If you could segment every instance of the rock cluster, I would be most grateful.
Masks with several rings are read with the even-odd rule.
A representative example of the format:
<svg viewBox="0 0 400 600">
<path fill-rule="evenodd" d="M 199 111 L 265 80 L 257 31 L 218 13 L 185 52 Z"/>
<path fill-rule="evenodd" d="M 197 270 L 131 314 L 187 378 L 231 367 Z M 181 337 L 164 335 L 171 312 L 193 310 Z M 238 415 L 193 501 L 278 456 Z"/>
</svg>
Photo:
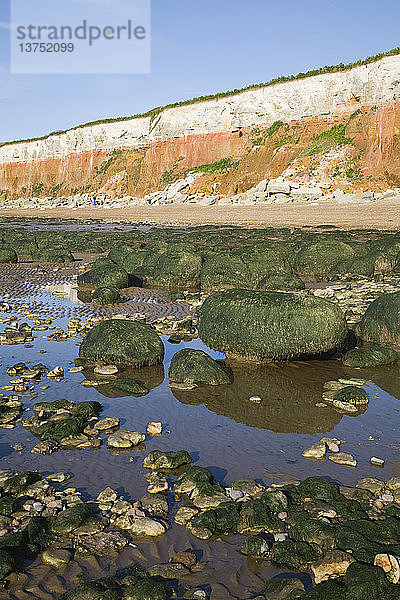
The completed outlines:
<svg viewBox="0 0 400 600">
<path fill-rule="evenodd" d="M 400 200 L 400 188 L 387 190 L 383 193 L 376 193 L 371 191 L 352 193 L 347 193 L 340 189 L 327 193 L 327 186 L 317 183 L 302 184 L 285 178 L 281 176 L 275 179 L 263 180 L 253 187 L 244 192 L 229 196 L 199 192 L 192 193 L 190 187 L 202 173 L 189 172 L 185 177 L 167 185 L 164 189 L 149 193 L 142 197 L 125 196 L 113 198 L 99 193 L 87 193 L 56 197 L 50 196 L 42 198 L 38 197 L 20 198 L 13 202 L 14 207 L 32 209 L 69 208 L 73 209 L 89 207 L 100 207 L 114 209 L 149 205 L 153 206 L 173 204 L 196 204 L 200 206 L 219 205 L 238 205 L 243 206 L 261 203 L 272 204 L 283 204 L 297 202 L 318 202 L 331 201 L 339 204 L 356 203 L 368 203 L 381 200 Z M 9 207 L 7 201 L 0 202 L 0 209 Z"/>
</svg>

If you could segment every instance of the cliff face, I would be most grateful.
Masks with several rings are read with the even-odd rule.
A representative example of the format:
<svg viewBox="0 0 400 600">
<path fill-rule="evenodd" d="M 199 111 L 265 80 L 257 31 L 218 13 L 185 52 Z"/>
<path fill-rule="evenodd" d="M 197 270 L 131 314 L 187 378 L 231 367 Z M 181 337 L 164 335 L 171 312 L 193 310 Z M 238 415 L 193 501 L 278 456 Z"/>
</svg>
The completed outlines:
<svg viewBox="0 0 400 600">
<path fill-rule="evenodd" d="M 207 191 L 218 188 L 218 193 L 233 193 L 247 189 L 262 179 L 279 175 L 288 169 L 291 176 L 303 181 L 315 181 L 336 187 L 381 189 L 400 185 L 400 56 L 396 55 L 343 72 L 326 74 L 246 91 L 233 96 L 166 109 L 154 117 L 146 117 L 82 127 L 41 140 L 9 144 L 0 148 L 0 194 L 7 197 L 57 195 L 108 189 L 115 195 L 141 195 L 164 187 L 194 167 L 199 167 L 206 173 L 195 181 L 195 191 Z"/>
</svg>

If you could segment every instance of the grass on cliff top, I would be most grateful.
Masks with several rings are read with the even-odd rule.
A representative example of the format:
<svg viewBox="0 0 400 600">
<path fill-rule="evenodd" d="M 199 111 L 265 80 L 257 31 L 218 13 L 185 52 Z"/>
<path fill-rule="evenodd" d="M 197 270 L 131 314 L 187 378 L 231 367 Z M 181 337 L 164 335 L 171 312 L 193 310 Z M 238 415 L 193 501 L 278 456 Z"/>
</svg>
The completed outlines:
<svg viewBox="0 0 400 600">
<path fill-rule="evenodd" d="M 4 142 L 0 144 L 0 147 L 16 143 L 23 143 L 42 140 L 55 135 L 58 135 L 81 128 L 100 124 L 104 124 L 144 117 L 148 117 L 155 118 L 162 112 L 167 109 L 192 104 L 199 102 L 227 97 L 249 90 L 272 86 L 272 85 L 329 73 L 343 72 L 359 66 L 365 65 L 376 62 L 384 58 L 400 54 L 400 46 L 385 52 L 381 53 L 347 64 L 340 63 L 336 65 L 325 66 L 318 69 L 310 70 L 304 73 L 302 72 L 295 75 L 277 77 L 267 82 L 261 83 L 251 84 L 245 87 L 218 93 L 201 96 L 190 99 L 168 104 L 164 106 L 152 109 L 147 112 L 130 116 L 117 117 L 101 119 L 78 125 L 67 130 L 63 130 L 55 131 L 43 136 L 18 140 Z"/>
</svg>

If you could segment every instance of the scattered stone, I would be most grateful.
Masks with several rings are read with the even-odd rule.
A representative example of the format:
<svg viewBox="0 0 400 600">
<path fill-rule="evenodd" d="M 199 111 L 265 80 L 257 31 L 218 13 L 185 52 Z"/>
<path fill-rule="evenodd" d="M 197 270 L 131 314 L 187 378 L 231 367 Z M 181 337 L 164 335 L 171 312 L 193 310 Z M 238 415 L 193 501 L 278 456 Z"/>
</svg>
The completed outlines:
<svg viewBox="0 0 400 600">
<path fill-rule="evenodd" d="M 400 477 L 391 477 L 387 482 L 387 487 L 391 490 L 396 490 L 396 491 L 400 489 Z"/>
<path fill-rule="evenodd" d="M 110 487 L 106 487 L 102 492 L 101 491 L 97 497 L 97 501 L 102 502 L 113 502 L 117 500 L 118 498 L 118 493 Z"/>
<path fill-rule="evenodd" d="M 352 455 L 346 453 L 340 452 L 338 453 L 329 455 L 328 459 L 336 464 L 342 465 L 344 466 L 355 467 L 357 466 L 357 462 Z"/>
<path fill-rule="evenodd" d="M 47 377 L 50 378 L 63 378 L 64 376 L 64 371 L 62 367 L 58 366 L 53 369 L 53 370 L 48 372 Z"/>
<path fill-rule="evenodd" d="M 121 430 L 109 436 L 108 441 L 108 446 L 111 448 L 124 449 L 128 449 L 138 445 L 145 440 L 145 435 L 138 432 L 133 432 Z"/>
<path fill-rule="evenodd" d="M 370 461 L 373 466 L 383 467 L 384 466 L 385 462 L 383 459 L 375 457 L 371 457 Z"/>
<path fill-rule="evenodd" d="M 265 491 L 265 487 L 261 485 L 254 480 L 249 479 L 247 480 L 240 480 L 234 481 L 231 485 L 232 490 L 236 490 L 240 491 L 245 495 L 249 496 L 253 498 L 259 498 Z"/>
<path fill-rule="evenodd" d="M 63 567 L 70 562 L 71 558 L 71 552 L 66 549 L 59 549 L 53 548 L 55 549 L 49 549 L 44 551 L 42 555 L 42 562 L 47 565 L 52 567 L 58 569 Z"/>
<path fill-rule="evenodd" d="M 315 460 L 322 460 L 325 458 L 326 454 L 326 445 L 325 443 L 320 441 L 314 444 L 309 448 L 303 451 L 302 456 L 308 459 Z"/>
<path fill-rule="evenodd" d="M 381 567 L 385 571 L 386 577 L 391 583 L 396 584 L 400 583 L 400 558 L 396 556 L 389 554 L 376 554 L 374 561 L 374 565 Z"/>
<path fill-rule="evenodd" d="M 343 576 L 352 562 L 354 562 L 354 558 L 348 553 L 337 550 L 333 550 L 325 554 L 321 559 L 320 559 L 311 563 L 311 569 L 314 576 L 315 584 L 318 584 L 322 581 L 329 579 Z"/>
<path fill-rule="evenodd" d="M 141 536 L 142 535 L 152 537 L 157 537 L 164 534 L 166 530 L 165 526 L 161 523 L 149 517 L 142 517 L 144 518 L 131 519 L 129 529 L 132 534 Z M 116 525 L 118 525 L 116 520 Z"/>
<path fill-rule="evenodd" d="M 184 506 L 179 508 L 174 518 L 175 523 L 182 526 L 186 526 L 195 515 L 199 513 L 199 510 L 196 509 L 191 507 Z"/>
<path fill-rule="evenodd" d="M 98 421 L 94 424 L 93 429 L 95 431 L 103 432 L 111 430 L 113 430 L 119 427 L 120 423 L 120 419 L 116 417 L 109 417 Z"/>
<path fill-rule="evenodd" d="M 148 437 L 149 436 L 154 436 L 161 435 L 162 433 L 162 423 L 160 422 L 149 422 L 146 429 Z"/>
<path fill-rule="evenodd" d="M 380 492 L 384 489 L 385 485 L 384 482 L 374 478 L 361 478 L 363 479 L 359 479 L 356 483 L 356 488 L 367 490 L 375 494 Z"/>
<path fill-rule="evenodd" d="M 173 562 L 175 563 L 179 563 L 184 565 L 190 569 L 194 566 L 195 566 L 197 562 L 197 558 L 195 553 L 191 550 L 187 550 L 185 551 L 181 551 L 177 553 L 173 556 Z"/>
<path fill-rule="evenodd" d="M 263 402 L 262 398 L 258 396 L 252 396 L 249 398 L 249 402 L 256 404 L 262 404 Z"/>
<path fill-rule="evenodd" d="M 108 532 L 100 532 L 89 535 L 79 535 L 76 544 L 76 550 L 79 555 L 94 554 L 97 556 L 106 556 L 111 553 L 115 552 L 119 552 L 128 545 L 128 541 L 121 533 L 114 531 Z"/>
<path fill-rule="evenodd" d="M 56 451 L 60 448 L 60 444 L 56 442 L 49 440 L 45 441 L 42 441 L 32 448 L 31 453 L 45 454 L 49 455 Z"/>
</svg>

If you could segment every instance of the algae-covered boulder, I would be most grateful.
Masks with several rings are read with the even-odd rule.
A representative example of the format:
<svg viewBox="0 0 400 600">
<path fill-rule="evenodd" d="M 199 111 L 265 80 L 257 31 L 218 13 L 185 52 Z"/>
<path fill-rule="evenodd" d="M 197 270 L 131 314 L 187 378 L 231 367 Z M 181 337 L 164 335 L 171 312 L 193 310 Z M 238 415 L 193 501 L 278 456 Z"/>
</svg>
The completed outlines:
<svg viewBox="0 0 400 600">
<path fill-rule="evenodd" d="M 343 364 L 346 366 L 356 368 L 367 368 L 395 364 L 398 360 L 398 355 L 396 351 L 390 348 L 380 347 L 366 347 L 362 348 L 358 348 L 348 351 L 343 358 Z"/>
<path fill-rule="evenodd" d="M 74 258 L 72 253 L 69 250 L 55 247 L 48 247 L 44 248 L 40 248 L 31 253 L 34 260 L 56 263 L 74 262 Z"/>
<path fill-rule="evenodd" d="M 287 291 L 301 290 L 305 288 L 305 285 L 302 279 L 295 274 L 290 274 L 288 275 L 271 275 L 262 279 L 258 283 L 257 288 L 264 290 L 289 290 Z"/>
<path fill-rule="evenodd" d="M 236 533 L 239 520 L 240 507 L 237 503 L 229 502 L 223 502 L 217 507 L 211 510 L 207 510 L 198 515 L 194 516 L 190 523 L 190 528 L 194 534 L 201 539 L 207 539 L 213 535 L 217 535 L 232 534 Z"/>
<path fill-rule="evenodd" d="M 293 600 L 303 598 L 305 594 L 305 589 L 303 584 L 299 578 L 278 576 L 267 581 L 263 589 L 264 596 L 269 600 Z"/>
<path fill-rule="evenodd" d="M 87 285 L 99 287 L 110 287 L 120 289 L 129 287 L 129 279 L 128 274 L 125 269 L 124 269 L 109 259 L 103 258 L 94 262 L 90 270 L 78 276 L 78 285 Z"/>
<path fill-rule="evenodd" d="M 159 364 L 163 360 L 164 354 L 163 344 L 157 333 L 148 325 L 140 322 L 121 319 L 103 321 L 97 325 L 85 336 L 80 347 L 79 357 L 85 359 L 87 363 L 99 361 L 110 363 L 124 364 L 136 367 Z"/>
<path fill-rule="evenodd" d="M 330 581 L 323 582 L 314 587 L 305 597 L 306 600 L 362 600 L 362 597 L 353 596 L 355 597 L 349 598 L 346 594 L 346 590 L 345 586 L 341 583 L 337 582 L 333 580 L 328 580 Z M 378 598 L 374 599 L 372 597 L 368 596 L 366 600 L 379 600 Z"/>
<path fill-rule="evenodd" d="M 17 263 L 18 261 L 18 257 L 16 252 L 13 248 L 5 246 L 0 246 L 0 263 Z"/>
<path fill-rule="evenodd" d="M 164 288 L 171 289 L 199 289 L 200 283 L 200 274 L 202 263 L 201 256 L 187 249 L 178 248 L 176 249 L 172 248 L 160 255 L 152 270 L 151 279 L 151 283 Z"/>
<path fill-rule="evenodd" d="M 169 370 L 169 378 L 171 382 L 177 383 L 215 385 L 226 384 L 230 384 L 231 380 L 227 371 L 216 361 L 203 351 L 186 348 L 177 352 L 172 358 Z"/>
<path fill-rule="evenodd" d="M 121 590 L 114 584 L 107 585 L 107 581 L 103 582 L 86 582 L 81 584 L 73 590 L 64 594 L 61 598 L 61 600 L 121 600 Z M 144 600 L 144 595 L 140 600 Z M 148 600 L 152 600 L 149 596 Z"/>
<path fill-rule="evenodd" d="M 254 535 L 246 538 L 245 545 L 242 551 L 250 557 L 269 558 L 271 553 L 271 542 L 266 535 L 262 534 Z"/>
<path fill-rule="evenodd" d="M 204 291 L 216 291 L 239 287 L 249 287 L 250 277 L 249 270 L 242 257 L 228 254 L 218 254 L 207 258 L 202 266 L 200 278 L 201 282 L 201 289 Z"/>
<path fill-rule="evenodd" d="M 347 334 L 347 329 L 344 316 L 341 310 L 334 304 L 311 295 L 303 297 L 287 293 L 256 291 L 236 289 L 222 292 L 217 292 L 208 297 L 199 310 L 199 335 L 206 344 L 216 350 L 246 358 L 274 360 L 286 360 L 305 355 L 314 355 L 326 352 L 334 352 L 344 344 Z"/>
<path fill-rule="evenodd" d="M 383 294 L 370 304 L 356 328 L 357 335 L 365 342 L 390 346 L 400 346 L 400 292 Z"/>
<path fill-rule="evenodd" d="M 166 600 L 167 596 L 166 588 L 164 584 L 150 578 L 145 578 L 128 587 L 123 591 L 122 600 Z"/>
<path fill-rule="evenodd" d="M 273 533 L 278 533 L 283 531 L 284 527 L 283 523 L 272 511 L 262 497 L 261 499 L 255 499 L 242 503 L 242 504 L 238 526 L 238 532 L 245 535 L 252 534 L 256 534 L 264 532 Z"/>
<path fill-rule="evenodd" d="M 26 488 L 35 483 L 41 479 L 40 473 L 28 471 L 26 472 L 21 472 L 11 476 L 2 483 L 2 487 L 5 492 L 17 496 L 21 495 Z"/>
<path fill-rule="evenodd" d="M 349 567 L 344 577 L 344 581 L 346 585 L 346 594 L 345 598 L 351 600 L 360 600 L 365 598 L 367 600 L 397 600 L 400 596 L 399 586 L 391 583 L 386 579 L 385 574 L 382 568 L 375 566 L 354 562 Z"/>
<path fill-rule="evenodd" d="M 10 553 L 5 550 L 0 549 L 0 580 L 8 576 L 12 572 L 16 569 L 16 562 L 14 557 Z"/>
<path fill-rule="evenodd" d="M 189 453 L 184 450 L 173 452 L 175 451 L 164 452 L 157 450 L 152 450 L 144 460 L 144 467 L 153 470 L 164 470 L 162 469 L 173 470 L 191 463 L 192 459 Z"/>
<path fill-rule="evenodd" d="M 117 289 L 110 287 L 99 287 L 93 292 L 92 297 L 92 301 L 98 304 L 103 305 L 110 305 L 119 303 L 123 300 Z"/>
<path fill-rule="evenodd" d="M 59 513 L 53 521 L 52 526 L 53 531 L 60 534 L 66 534 L 78 528 L 92 518 L 92 513 L 86 504 L 77 504 Z"/>
<path fill-rule="evenodd" d="M 275 564 L 284 567 L 292 569 L 300 569 L 304 568 L 319 557 L 319 553 L 313 546 L 306 542 L 300 541 L 294 541 L 290 539 L 287 539 L 281 542 L 277 542 L 273 545 L 272 552 L 272 559 Z"/>
<path fill-rule="evenodd" d="M 335 266 L 342 261 L 352 259 L 355 255 L 354 249 L 349 245 L 341 241 L 335 240 L 326 240 L 308 245 L 301 249 L 296 258 L 296 271 L 301 278 L 306 281 L 317 281 L 326 278 L 335 273 Z"/>
<path fill-rule="evenodd" d="M 310 497 L 316 500 L 329 501 L 336 500 L 340 498 L 339 490 L 335 484 L 319 476 L 313 476 L 307 478 L 301 482 L 296 491 L 303 497 Z"/>
<path fill-rule="evenodd" d="M 334 400 L 343 403 L 348 403 L 356 405 L 355 406 L 368 404 L 368 394 L 363 388 L 351 385 L 349 385 L 337 391 L 334 396 Z"/>
<path fill-rule="evenodd" d="M 217 482 L 211 472 L 205 468 L 197 466 L 191 466 L 184 472 L 175 484 L 175 492 L 182 494 L 186 494 L 193 500 L 200 498 L 214 498 L 218 497 L 215 505 L 227 499 L 224 488 Z M 207 504 L 210 505 L 209 501 Z"/>
</svg>

